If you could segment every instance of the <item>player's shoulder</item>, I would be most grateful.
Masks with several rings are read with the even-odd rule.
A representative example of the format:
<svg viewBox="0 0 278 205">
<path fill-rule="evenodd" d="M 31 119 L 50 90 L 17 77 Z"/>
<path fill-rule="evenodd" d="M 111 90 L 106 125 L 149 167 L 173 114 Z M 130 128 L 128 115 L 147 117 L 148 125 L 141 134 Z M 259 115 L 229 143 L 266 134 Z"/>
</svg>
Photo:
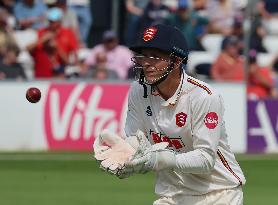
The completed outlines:
<svg viewBox="0 0 278 205">
<path fill-rule="evenodd" d="M 212 99 L 216 97 L 218 98 L 219 96 L 219 94 L 216 89 L 215 89 L 209 84 L 193 77 L 188 75 L 186 81 L 186 90 L 188 90 L 188 94 L 194 99 Z"/>
<path fill-rule="evenodd" d="M 214 88 L 210 85 L 207 83 L 195 78 L 191 76 L 187 75 L 186 81 L 187 89 L 190 90 L 190 94 L 193 95 L 213 95 L 215 92 Z"/>
</svg>

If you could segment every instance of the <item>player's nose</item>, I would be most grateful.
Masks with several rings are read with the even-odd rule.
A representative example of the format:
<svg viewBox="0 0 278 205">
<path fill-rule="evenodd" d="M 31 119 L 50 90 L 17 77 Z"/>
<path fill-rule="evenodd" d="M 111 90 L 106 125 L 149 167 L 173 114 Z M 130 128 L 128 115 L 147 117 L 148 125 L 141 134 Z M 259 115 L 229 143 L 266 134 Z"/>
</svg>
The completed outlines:
<svg viewBox="0 0 278 205">
<path fill-rule="evenodd" d="M 144 60 L 143 63 L 145 65 L 150 65 L 149 61 L 148 60 Z"/>
<path fill-rule="evenodd" d="M 144 67 L 149 67 L 151 64 L 146 60 L 145 59 L 143 63 L 142 63 Z"/>
</svg>

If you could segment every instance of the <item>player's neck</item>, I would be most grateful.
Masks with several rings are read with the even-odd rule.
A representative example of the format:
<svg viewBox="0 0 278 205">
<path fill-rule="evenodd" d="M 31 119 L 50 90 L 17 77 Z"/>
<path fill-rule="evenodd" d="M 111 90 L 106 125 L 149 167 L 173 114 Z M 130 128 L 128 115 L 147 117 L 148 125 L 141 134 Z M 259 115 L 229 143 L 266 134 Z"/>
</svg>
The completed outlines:
<svg viewBox="0 0 278 205">
<path fill-rule="evenodd" d="M 157 90 L 162 98 L 165 100 L 167 100 L 172 97 L 175 93 L 180 83 L 181 77 L 181 70 L 179 69 L 174 69 L 165 80 L 158 85 L 157 86 Z"/>
</svg>

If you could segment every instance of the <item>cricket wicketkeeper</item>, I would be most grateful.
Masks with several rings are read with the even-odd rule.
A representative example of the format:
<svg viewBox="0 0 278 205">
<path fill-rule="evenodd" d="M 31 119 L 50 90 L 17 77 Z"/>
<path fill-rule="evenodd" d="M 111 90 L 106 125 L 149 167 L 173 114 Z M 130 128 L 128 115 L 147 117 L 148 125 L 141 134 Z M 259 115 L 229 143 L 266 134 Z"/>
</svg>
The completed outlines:
<svg viewBox="0 0 278 205">
<path fill-rule="evenodd" d="M 223 119 L 224 112 L 223 99 L 211 86 L 188 75 L 184 72 L 183 66 L 188 62 L 188 49 L 186 41 L 182 33 L 177 28 L 159 24 L 149 28 L 140 36 L 136 45 L 129 48 L 136 54 L 132 59 L 137 75 L 137 80 L 132 85 L 129 93 L 127 118 L 125 128 L 126 136 L 121 137 L 107 130 L 103 130 L 96 139 L 94 144 L 95 158 L 101 163 L 100 167 L 106 171 L 115 175 L 120 178 L 125 178 L 138 174 L 154 171 L 156 175 L 156 184 L 155 191 L 159 198 L 152 204 L 160 205 L 243 205 L 242 187 L 245 182 L 245 177 L 228 144 L 225 123 Z"/>
</svg>

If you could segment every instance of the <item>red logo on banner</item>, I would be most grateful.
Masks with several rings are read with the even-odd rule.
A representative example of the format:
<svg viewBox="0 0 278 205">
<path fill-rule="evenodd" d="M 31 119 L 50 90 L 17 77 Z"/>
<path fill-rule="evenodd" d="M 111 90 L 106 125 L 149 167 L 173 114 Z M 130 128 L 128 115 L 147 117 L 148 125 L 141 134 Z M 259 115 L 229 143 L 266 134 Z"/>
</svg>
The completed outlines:
<svg viewBox="0 0 278 205">
<path fill-rule="evenodd" d="M 153 27 L 150 28 L 146 29 L 148 30 L 145 30 L 143 38 L 144 41 L 149 41 L 154 38 L 155 34 L 157 33 L 157 29 Z"/>
<path fill-rule="evenodd" d="M 44 129 L 48 144 L 50 150 L 92 150 L 93 141 L 97 134 L 104 128 L 108 128 L 118 133 L 123 130 L 125 119 L 125 111 L 127 100 L 127 93 L 130 85 L 98 85 L 79 83 L 74 83 L 72 84 L 51 84 L 47 92 L 44 110 Z"/>
<path fill-rule="evenodd" d="M 186 114 L 182 112 L 181 112 L 177 114 L 176 115 L 176 125 L 180 127 L 183 127 L 186 123 L 187 114 Z"/>
<path fill-rule="evenodd" d="M 211 112 L 209 113 L 205 116 L 205 120 L 204 121 L 207 128 L 212 129 L 213 129 L 217 126 L 218 122 L 218 116 L 215 112 Z"/>
</svg>

